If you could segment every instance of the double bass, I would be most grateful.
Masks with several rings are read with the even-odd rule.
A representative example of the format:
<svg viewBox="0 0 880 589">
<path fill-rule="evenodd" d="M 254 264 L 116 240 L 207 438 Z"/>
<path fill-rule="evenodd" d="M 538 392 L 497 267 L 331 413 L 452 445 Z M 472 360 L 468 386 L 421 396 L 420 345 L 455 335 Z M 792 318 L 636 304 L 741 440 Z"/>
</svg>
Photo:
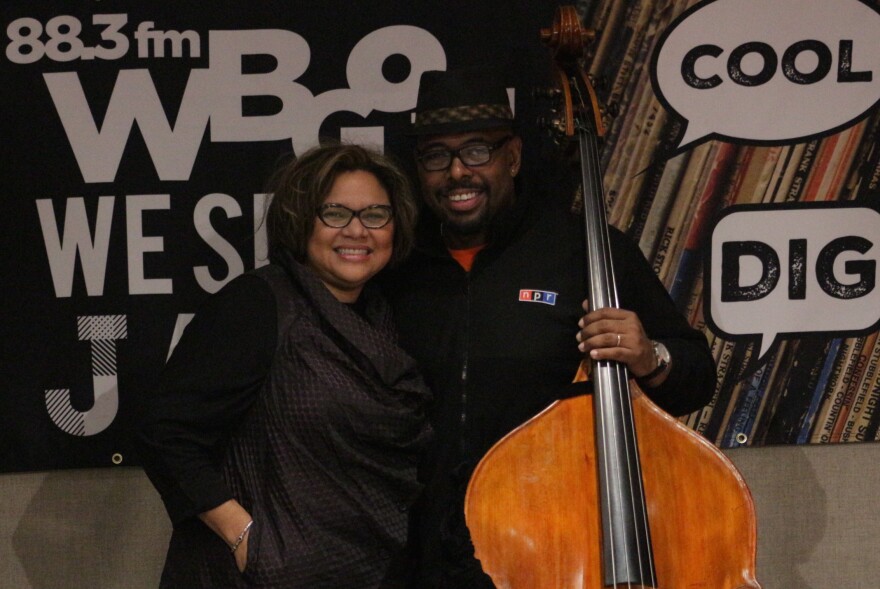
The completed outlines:
<svg viewBox="0 0 880 589">
<path fill-rule="evenodd" d="M 750 491 L 734 466 L 716 447 L 653 404 L 628 373 L 625 365 L 611 361 L 591 361 L 592 395 L 558 401 L 499 441 L 483 458 L 471 476 L 465 501 L 465 516 L 478 560 L 499 589 L 599 589 L 605 587 L 672 589 L 761 589 L 754 575 L 756 547 L 756 517 Z M 552 27 L 541 32 L 544 41 L 554 50 L 558 81 L 559 117 L 551 125 L 578 145 L 589 280 L 589 299 L 593 308 L 618 307 L 599 166 L 599 141 L 603 132 L 602 118 L 592 84 L 579 66 L 586 45 L 594 35 L 582 28 L 574 7 L 560 7 Z"/>
</svg>

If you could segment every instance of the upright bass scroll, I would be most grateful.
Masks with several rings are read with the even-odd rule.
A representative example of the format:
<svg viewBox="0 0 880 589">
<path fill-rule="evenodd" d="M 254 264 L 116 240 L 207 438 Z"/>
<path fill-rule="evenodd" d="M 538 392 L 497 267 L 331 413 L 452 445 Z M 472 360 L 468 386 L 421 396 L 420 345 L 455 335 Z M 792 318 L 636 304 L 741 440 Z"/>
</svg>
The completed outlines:
<svg viewBox="0 0 880 589">
<path fill-rule="evenodd" d="M 558 401 L 505 437 L 486 454 L 471 478 L 465 503 L 465 515 L 478 559 L 497 587 L 514 589 L 599 588 L 612 587 L 671 589 L 761 589 L 754 577 L 756 530 L 754 507 L 748 489 L 733 465 L 715 446 L 655 406 L 629 377 L 625 365 L 609 361 L 592 361 L 593 396 Z M 579 148 L 591 304 L 595 307 L 618 307 L 601 183 L 598 140 L 604 130 L 595 94 L 578 61 L 591 34 L 582 30 L 574 8 L 560 7 L 553 29 L 542 32 L 542 38 L 554 49 L 559 79 L 560 117 L 551 125 Z"/>
</svg>

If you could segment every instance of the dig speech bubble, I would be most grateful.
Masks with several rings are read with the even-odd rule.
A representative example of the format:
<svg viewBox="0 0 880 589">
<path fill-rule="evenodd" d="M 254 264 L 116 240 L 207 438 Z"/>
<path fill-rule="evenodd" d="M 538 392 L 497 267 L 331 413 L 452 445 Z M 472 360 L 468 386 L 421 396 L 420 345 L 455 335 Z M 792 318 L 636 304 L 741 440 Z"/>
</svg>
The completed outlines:
<svg viewBox="0 0 880 589">
<path fill-rule="evenodd" d="M 747 205 L 730 207 L 713 229 L 706 275 L 711 279 L 705 302 L 707 320 L 714 331 L 732 339 L 760 339 L 760 357 L 764 356 L 778 336 L 823 332 L 852 335 L 874 330 L 880 323 L 880 287 L 877 283 L 880 258 L 880 213 L 873 209 L 837 203 L 824 205 L 793 203 L 784 205 Z"/>
<path fill-rule="evenodd" d="M 695 142 L 715 136 L 752 143 L 793 143 L 841 130 L 857 121 L 880 100 L 880 12 L 860 0 L 709 0 L 686 11 L 665 30 L 652 57 L 651 73 L 654 90 L 667 109 L 686 120 L 678 151 Z"/>
</svg>

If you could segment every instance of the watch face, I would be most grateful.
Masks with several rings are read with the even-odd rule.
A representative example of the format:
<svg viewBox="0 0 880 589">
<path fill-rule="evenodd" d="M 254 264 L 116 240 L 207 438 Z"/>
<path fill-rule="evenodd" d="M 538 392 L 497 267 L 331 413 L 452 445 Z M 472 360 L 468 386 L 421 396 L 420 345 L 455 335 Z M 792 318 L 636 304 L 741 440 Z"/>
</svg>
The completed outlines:
<svg viewBox="0 0 880 589">
<path fill-rule="evenodd" d="M 654 350 L 658 361 L 658 365 L 663 366 L 667 365 L 670 360 L 670 354 L 668 350 L 665 345 L 659 342 L 654 342 Z"/>
<path fill-rule="evenodd" d="M 665 345 L 657 341 L 653 341 L 652 344 L 657 366 L 647 374 L 639 377 L 644 382 L 649 381 L 666 371 L 670 361 L 671 356 Z"/>
</svg>

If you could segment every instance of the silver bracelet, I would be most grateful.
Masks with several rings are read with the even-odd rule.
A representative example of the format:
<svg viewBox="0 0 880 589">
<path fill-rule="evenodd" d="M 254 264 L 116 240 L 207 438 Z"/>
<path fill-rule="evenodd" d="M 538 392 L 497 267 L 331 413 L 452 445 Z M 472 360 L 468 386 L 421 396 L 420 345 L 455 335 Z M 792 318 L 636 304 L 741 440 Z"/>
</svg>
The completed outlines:
<svg viewBox="0 0 880 589">
<path fill-rule="evenodd" d="M 250 520 L 246 525 L 242 531 L 231 546 L 230 548 L 230 552 L 234 553 L 243 541 L 249 530 L 253 524 L 253 520 Z"/>
</svg>

